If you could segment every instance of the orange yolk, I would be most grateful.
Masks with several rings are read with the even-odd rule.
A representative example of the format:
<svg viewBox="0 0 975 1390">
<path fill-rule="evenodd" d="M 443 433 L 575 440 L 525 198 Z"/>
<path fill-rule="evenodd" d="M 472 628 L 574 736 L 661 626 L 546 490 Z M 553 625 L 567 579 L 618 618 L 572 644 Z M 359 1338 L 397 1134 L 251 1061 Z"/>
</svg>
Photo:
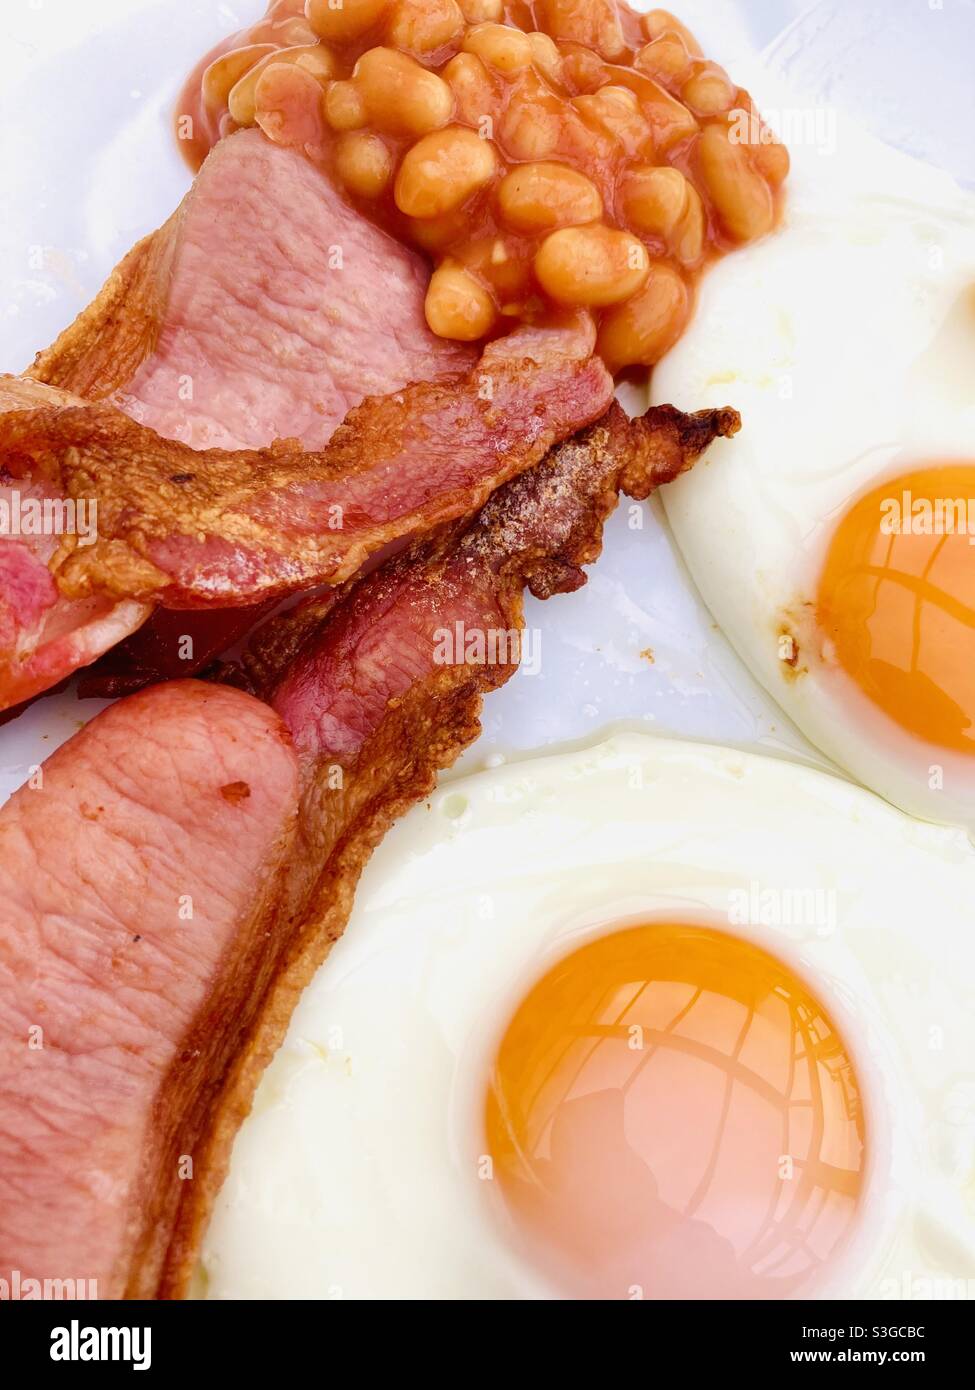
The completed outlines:
<svg viewBox="0 0 975 1390">
<path fill-rule="evenodd" d="M 817 621 L 822 632 L 833 642 L 838 663 L 869 698 L 903 729 L 945 749 L 975 754 L 975 543 L 975 464 L 948 464 L 904 475 L 880 485 L 854 503 L 844 515 L 832 538 L 818 588 Z"/>
<path fill-rule="evenodd" d="M 864 1125 L 860 1092 L 849 1053 L 833 1022 L 805 985 L 774 957 L 736 937 L 698 926 L 662 923 L 615 931 L 589 942 L 555 965 L 525 997 L 508 1025 L 497 1053 L 486 1109 L 487 1141 L 494 1177 L 528 1251 L 568 1295 L 602 1298 L 775 1298 L 803 1291 L 831 1262 L 853 1227 L 864 1179 Z"/>
</svg>

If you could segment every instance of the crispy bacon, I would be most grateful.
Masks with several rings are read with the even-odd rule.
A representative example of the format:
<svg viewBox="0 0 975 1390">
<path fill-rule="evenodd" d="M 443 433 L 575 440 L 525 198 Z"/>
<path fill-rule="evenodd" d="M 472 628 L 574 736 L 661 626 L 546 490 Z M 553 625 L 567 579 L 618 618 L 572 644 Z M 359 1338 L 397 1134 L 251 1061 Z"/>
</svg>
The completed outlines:
<svg viewBox="0 0 975 1390">
<path fill-rule="evenodd" d="M 497 486 L 539 461 L 553 444 L 601 415 L 611 399 L 612 383 L 599 359 L 509 360 L 496 356 L 449 383 L 418 383 L 390 396 L 372 398 L 352 411 L 322 453 L 305 453 L 291 440 L 258 451 L 195 450 L 160 436 L 106 405 L 12 411 L 0 416 L 0 449 L 15 468 L 47 482 L 71 498 L 98 499 L 98 540 L 87 548 L 63 546 L 52 567 L 63 595 L 77 599 L 98 593 L 178 607 L 245 606 L 317 584 L 341 582 L 356 572 L 370 553 L 405 535 L 415 535 L 477 509 Z"/>
<path fill-rule="evenodd" d="M 151 610 L 146 605 L 126 597 L 117 600 L 108 594 L 95 594 L 75 599 L 60 594 L 49 567 L 59 540 L 43 523 L 44 507 L 52 521 L 66 519 L 61 490 L 39 478 L 16 478 L 22 459 L 0 456 L 0 663 L 0 711 L 13 708 L 56 685 L 80 666 L 85 666 L 140 627 Z M 62 408 L 80 403 L 74 397 L 30 381 L 0 376 L 0 412 Z"/>
<path fill-rule="evenodd" d="M 300 992 L 344 928 L 362 867 L 392 821 L 433 787 L 436 776 L 477 735 L 481 695 L 506 680 L 517 664 L 511 651 L 496 665 L 441 660 L 439 631 L 459 622 L 468 630 L 521 629 L 523 585 L 542 596 L 579 587 L 621 486 L 639 498 L 678 473 L 716 436 L 738 429 L 733 410 L 687 417 L 665 407 L 630 425 L 615 405 L 601 422 L 495 494 L 473 523 L 451 525 L 360 581 L 270 622 L 255 645 L 249 674 L 278 714 L 238 690 L 207 702 L 205 685 L 191 681 L 162 687 L 114 705 L 55 755 L 45 772 L 46 794 L 25 790 L 0 813 L 3 870 L 17 890 L 0 976 L 0 1110 L 0 1186 L 0 1276 L 70 1269 L 76 1277 L 98 1277 L 100 1296 L 175 1297 L 185 1292 L 210 1210 L 261 1073 L 280 1041 Z M 44 829 L 67 816 L 89 818 L 97 836 L 54 854 Z M 24 1038 L 38 1006 L 57 996 L 44 1047 L 23 1063 Z M 261 733 L 261 757 L 248 759 L 234 732 L 250 722 Z M 191 935 L 179 936 L 177 906 L 187 898 L 199 906 Z M 289 728 L 299 760 L 281 756 L 281 724 Z M 225 835 L 238 816 L 241 836 L 228 857 Z M 116 979 L 126 981 L 125 1007 L 115 997 Z M 179 1167 L 192 1155 L 192 1181 Z"/>
<path fill-rule="evenodd" d="M 520 629 L 523 588 L 540 598 L 574 590 L 586 581 L 581 567 L 599 556 L 603 525 L 621 490 L 640 499 L 684 470 L 716 436 L 732 434 L 739 423 L 734 411 L 706 411 L 692 416 L 661 406 L 630 422 L 616 402 L 602 420 L 552 452 L 542 465 L 497 492 L 468 527 L 450 529 L 396 557 L 335 601 L 317 599 L 274 620 L 255 635 L 247 665 L 255 685 L 284 719 L 300 752 L 315 759 L 342 760 L 355 756 L 392 705 L 431 686 L 451 688 L 472 681 L 479 691 L 503 683 L 517 664 L 517 651 L 490 669 L 473 671 L 458 634 L 503 634 Z M 456 659 L 445 664 L 441 654 L 452 650 Z M 362 682 L 362 666 L 366 665 L 372 679 Z"/>
</svg>

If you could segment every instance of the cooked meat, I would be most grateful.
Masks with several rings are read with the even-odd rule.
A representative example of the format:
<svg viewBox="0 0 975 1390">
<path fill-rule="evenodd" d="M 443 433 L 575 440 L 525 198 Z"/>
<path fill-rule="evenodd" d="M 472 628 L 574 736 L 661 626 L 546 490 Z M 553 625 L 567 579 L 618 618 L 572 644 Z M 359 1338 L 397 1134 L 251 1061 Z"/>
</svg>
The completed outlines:
<svg viewBox="0 0 975 1390">
<path fill-rule="evenodd" d="M 391 395 L 370 398 L 352 411 L 323 451 L 304 454 L 296 442 L 280 441 L 269 449 L 234 453 L 218 450 L 197 451 L 156 434 L 109 405 L 10 411 L 0 417 L 0 451 L 11 471 L 24 470 L 72 498 L 97 499 L 98 537 L 91 546 L 63 547 L 52 565 L 61 592 L 74 599 L 100 593 L 185 607 L 246 605 L 316 584 L 341 582 L 355 573 L 370 554 L 390 542 L 475 511 L 495 487 L 543 458 L 549 447 L 603 414 L 612 396 L 612 381 L 599 359 L 540 352 L 541 361 L 507 358 L 491 348 L 467 375 L 438 383 L 417 383 Z"/>
<path fill-rule="evenodd" d="M 472 698 L 506 680 L 518 663 L 517 651 L 493 661 L 488 640 L 485 657 L 466 658 L 461 634 L 495 635 L 494 652 L 506 654 L 502 635 L 521 629 L 523 588 L 540 598 L 574 590 L 586 581 L 580 565 L 594 561 L 600 552 L 603 525 L 622 489 L 640 500 L 687 468 L 717 436 L 734 434 L 739 424 L 735 411 L 705 411 L 692 416 L 661 406 L 630 422 L 616 402 L 599 423 L 553 451 L 543 464 L 497 492 L 470 525 L 445 532 L 388 562 L 335 601 L 316 599 L 273 620 L 255 635 L 247 665 L 254 686 L 282 716 L 303 759 L 346 762 L 377 729 L 390 725 L 389 710 L 448 694 L 452 712 L 443 727 L 453 724 L 459 689 L 468 688 Z M 381 765 L 395 781 L 402 753 Z M 426 718 L 423 748 L 441 724 Z M 444 665 L 442 652 L 454 649 L 454 660 Z M 411 761 L 418 755 L 415 747 L 404 750 Z"/>
<path fill-rule="evenodd" d="M 428 269 L 420 257 L 352 210 L 316 166 L 295 151 L 274 145 L 255 129 L 224 139 L 210 154 L 180 208 L 159 231 L 139 243 L 115 271 L 94 303 L 35 362 L 28 375 L 93 400 L 108 398 L 154 431 L 197 448 L 258 449 L 278 438 L 298 438 L 307 449 L 321 449 L 350 408 L 369 395 L 384 395 L 412 383 L 464 371 L 477 357 L 472 349 L 431 335 L 422 312 Z"/>
<path fill-rule="evenodd" d="M 609 378 L 601 367 L 550 361 L 533 383 L 510 362 L 491 379 L 474 369 L 474 350 L 432 336 L 422 314 L 427 271 L 422 260 L 354 211 L 308 159 L 249 130 L 222 141 L 207 160 L 185 201 L 165 226 L 130 252 L 93 303 L 31 368 L 31 377 L 103 403 L 86 410 L 0 416 L 0 460 L 16 477 L 98 505 L 99 542 L 86 548 L 61 547 L 53 563 L 62 596 L 113 615 L 113 622 L 60 645 L 52 662 L 30 658 L 36 618 L 15 616 L 22 681 L 0 660 L 0 702 L 28 698 L 93 659 L 146 620 L 143 608 L 114 606 L 110 598 L 181 608 L 260 605 L 270 597 L 346 575 L 386 541 L 475 510 L 494 486 L 540 459 L 548 445 L 599 416 L 609 398 Z M 209 621 L 190 616 L 176 622 L 160 616 L 87 686 L 92 693 L 117 693 L 161 677 L 195 673 L 249 629 L 247 616 Z M 368 395 L 328 447 L 337 423 Z M 526 357 L 538 350 L 530 335 L 519 334 Z M 268 235 L 268 208 L 277 209 L 274 237 Z M 297 444 L 320 452 L 302 457 Z"/>
<path fill-rule="evenodd" d="M 39 478 L 16 481 L 12 472 L 19 461 L 0 452 L 0 510 L 5 524 L 0 539 L 0 710 L 11 708 L 58 683 L 77 668 L 92 661 L 141 626 L 151 609 L 127 597 L 119 601 L 103 593 L 75 600 L 60 595 L 48 565 L 60 543 L 52 525 L 70 520 L 60 488 Z M 33 409 L 42 406 L 62 407 L 84 403 L 71 396 L 33 382 L 0 376 L 0 411 Z"/>
<path fill-rule="evenodd" d="M 263 704 L 237 691 L 189 682 L 163 685 L 107 709 L 44 764 L 42 784 L 22 788 L 0 814 L 0 1270 L 42 1278 L 95 1278 L 102 1298 L 152 1289 L 184 1210 L 186 1193 L 217 1182 L 206 1166 L 213 1105 L 246 1063 L 239 1052 L 249 1035 L 268 962 L 280 870 L 295 827 L 298 793 L 297 762 L 280 720 Z M 248 796 L 224 794 L 247 785 Z"/>
<path fill-rule="evenodd" d="M 368 395 L 386 395 L 412 382 L 435 380 L 466 370 L 477 357 L 474 349 L 433 336 L 422 313 L 428 270 L 422 259 L 353 211 L 312 163 L 251 130 L 225 140 L 213 151 L 180 208 L 159 231 L 141 241 L 114 272 L 91 306 L 37 359 L 28 376 L 88 399 L 109 401 L 157 433 L 197 447 L 261 448 L 281 437 L 298 438 L 306 449 L 322 449 L 347 411 Z M 129 600 L 115 605 L 107 596 L 76 603 L 59 596 L 45 567 L 54 547 L 1 546 L 3 592 L 0 596 L 0 710 L 52 687 L 66 675 L 110 651 L 102 670 L 84 682 L 88 694 L 123 694 L 160 678 L 192 675 L 241 638 L 265 612 L 172 617 L 158 609 L 130 642 L 110 650 L 145 621 L 149 610 Z M 58 639 L 39 632 L 41 621 Z"/>
<path fill-rule="evenodd" d="M 0 887 L 9 917 L 0 941 L 0 1275 L 97 1277 L 101 1296 L 176 1296 L 184 1292 L 233 1138 L 303 987 L 344 928 L 361 868 L 393 819 L 431 790 L 437 775 L 477 733 L 481 693 L 505 681 L 517 664 L 510 650 L 496 665 L 439 661 L 437 630 L 462 621 L 469 631 L 520 629 L 523 584 L 542 596 L 579 587 L 621 485 L 640 497 L 687 466 L 715 435 L 734 433 L 738 419 L 731 410 L 688 417 L 664 408 L 629 426 L 615 405 L 603 421 L 494 495 L 475 522 L 447 528 L 357 583 L 271 622 L 256 645 L 250 668 L 274 709 L 243 693 L 186 681 L 133 696 L 100 715 L 45 765 L 42 790 L 23 789 L 0 813 Z M 293 736 L 298 758 L 282 737 L 282 720 Z M 179 915 L 191 899 L 193 920 Z"/>
<path fill-rule="evenodd" d="M 241 642 L 278 605 L 276 600 L 254 606 L 189 611 L 156 607 L 147 622 L 79 674 L 76 688 L 79 699 L 116 698 L 132 693 L 158 681 L 203 673 L 205 678 L 218 663 L 217 659 Z"/>
</svg>

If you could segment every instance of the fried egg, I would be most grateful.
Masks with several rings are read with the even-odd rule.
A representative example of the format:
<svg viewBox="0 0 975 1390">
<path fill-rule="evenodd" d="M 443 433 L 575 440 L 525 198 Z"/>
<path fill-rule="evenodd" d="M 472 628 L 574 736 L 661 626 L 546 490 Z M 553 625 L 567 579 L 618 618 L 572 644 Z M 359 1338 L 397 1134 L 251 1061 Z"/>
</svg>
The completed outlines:
<svg viewBox="0 0 975 1390">
<path fill-rule="evenodd" d="M 920 823 L 837 776 L 774 758 L 627 732 L 589 748 L 498 766 L 448 784 L 396 825 L 365 871 L 348 931 L 304 995 L 240 1134 L 204 1247 L 199 1290 L 214 1298 L 470 1299 L 952 1296 L 974 1287 L 975 1017 L 970 981 L 975 938 L 975 851 L 963 831 Z"/>
<path fill-rule="evenodd" d="M 975 201 L 943 173 L 899 154 L 841 122 L 827 148 L 795 147 L 784 224 L 771 237 L 732 256 L 705 276 L 695 318 L 682 341 L 653 372 L 652 397 L 691 409 L 731 400 L 743 415 L 743 431 L 667 491 L 664 504 L 674 535 L 706 603 L 740 655 L 810 741 L 859 780 L 918 817 L 975 827 Z"/>
</svg>

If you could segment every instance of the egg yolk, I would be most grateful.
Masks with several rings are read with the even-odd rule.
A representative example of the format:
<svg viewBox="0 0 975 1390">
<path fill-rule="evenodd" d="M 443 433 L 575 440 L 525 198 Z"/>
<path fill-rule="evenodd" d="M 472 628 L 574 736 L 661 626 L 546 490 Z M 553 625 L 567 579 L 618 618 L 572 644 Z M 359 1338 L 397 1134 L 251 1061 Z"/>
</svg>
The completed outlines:
<svg viewBox="0 0 975 1390">
<path fill-rule="evenodd" d="M 849 1053 L 828 1014 L 795 975 L 765 951 L 725 933 L 695 925 L 655 923 L 602 934 L 560 961 L 524 996 L 497 1050 L 486 1107 L 487 1146 L 504 1203 L 529 1253 L 567 1294 L 589 1298 L 776 1298 L 806 1289 L 833 1259 L 854 1225 L 864 1179 L 865 1141 L 860 1090 Z"/>
<path fill-rule="evenodd" d="M 943 748 L 975 754 L 975 464 L 947 464 L 906 474 L 880 485 L 856 501 L 843 516 L 832 537 L 817 592 L 817 624 L 834 646 L 836 660 L 868 698 L 903 729 Z"/>
</svg>

